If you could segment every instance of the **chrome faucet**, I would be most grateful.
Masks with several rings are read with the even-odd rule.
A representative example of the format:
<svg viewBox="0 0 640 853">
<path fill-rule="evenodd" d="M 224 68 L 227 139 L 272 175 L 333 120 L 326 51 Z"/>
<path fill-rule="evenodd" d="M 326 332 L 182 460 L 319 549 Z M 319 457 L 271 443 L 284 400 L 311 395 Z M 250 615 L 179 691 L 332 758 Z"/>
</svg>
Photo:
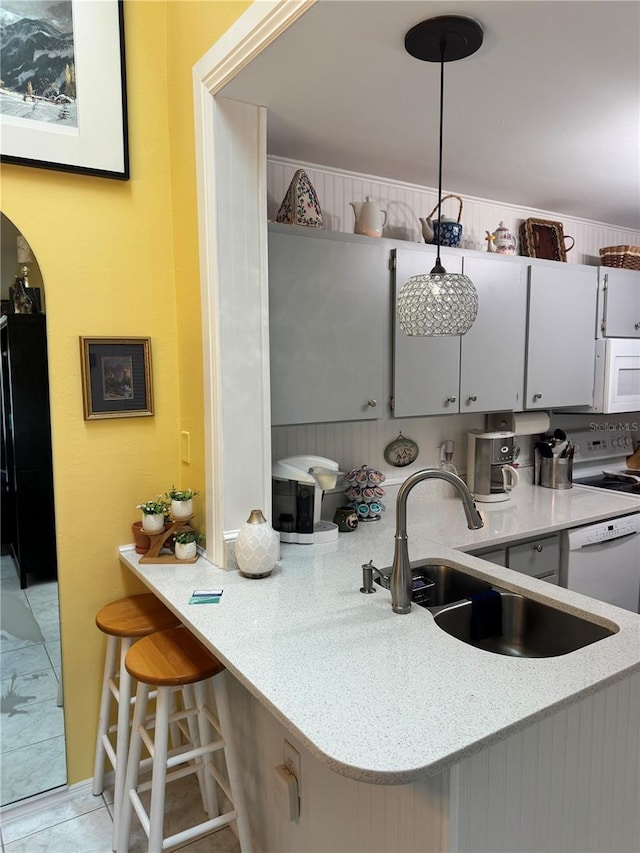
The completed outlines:
<svg viewBox="0 0 640 853">
<path fill-rule="evenodd" d="M 461 498 L 469 529 L 480 529 L 484 523 L 476 507 L 472 495 L 463 480 L 459 476 L 442 469 L 431 468 L 418 471 L 409 476 L 402 484 L 398 492 L 396 504 L 396 525 L 394 558 L 390 578 L 390 586 L 393 611 L 399 614 L 409 613 L 411 609 L 412 577 L 408 552 L 407 519 L 407 498 L 414 486 L 426 479 L 442 479 L 454 486 Z"/>
</svg>

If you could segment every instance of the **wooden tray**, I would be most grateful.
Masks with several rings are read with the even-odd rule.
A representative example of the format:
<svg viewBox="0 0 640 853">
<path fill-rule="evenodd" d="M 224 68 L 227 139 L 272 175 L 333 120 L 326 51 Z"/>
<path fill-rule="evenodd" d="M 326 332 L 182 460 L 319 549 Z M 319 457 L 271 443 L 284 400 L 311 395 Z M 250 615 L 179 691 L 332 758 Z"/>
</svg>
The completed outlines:
<svg viewBox="0 0 640 853">
<path fill-rule="evenodd" d="M 520 249 L 523 256 L 566 262 L 566 254 L 573 246 L 575 242 L 572 237 L 565 237 L 562 223 L 533 218 L 529 218 L 520 225 Z M 564 246 L 567 239 L 572 240 L 572 245 L 568 247 Z"/>
</svg>

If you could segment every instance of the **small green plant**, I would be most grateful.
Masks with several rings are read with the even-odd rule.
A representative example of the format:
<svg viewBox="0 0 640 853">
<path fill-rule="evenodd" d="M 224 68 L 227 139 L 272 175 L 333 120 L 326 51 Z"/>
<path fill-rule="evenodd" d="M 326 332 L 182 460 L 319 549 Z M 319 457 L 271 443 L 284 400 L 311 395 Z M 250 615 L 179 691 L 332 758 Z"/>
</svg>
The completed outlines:
<svg viewBox="0 0 640 853">
<path fill-rule="evenodd" d="M 176 534 L 175 538 L 175 542 L 179 544 L 188 544 L 192 542 L 198 543 L 203 537 L 196 531 L 192 530 L 183 530 Z"/>
<path fill-rule="evenodd" d="M 171 489 L 166 492 L 166 496 L 168 499 L 182 502 L 191 499 L 199 494 L 199 492 L 191 489 L 179 490 L 172 486 Z"/>
<path fill-rule="evenodd" d="M 144 515 L 148 515 L 165 514 L 168 510 L 169 507 L 167 501 L 160 495 L 155 499 L 150 499 L 139 505 L 136 507 L 142 511 Z"/>
</svg>

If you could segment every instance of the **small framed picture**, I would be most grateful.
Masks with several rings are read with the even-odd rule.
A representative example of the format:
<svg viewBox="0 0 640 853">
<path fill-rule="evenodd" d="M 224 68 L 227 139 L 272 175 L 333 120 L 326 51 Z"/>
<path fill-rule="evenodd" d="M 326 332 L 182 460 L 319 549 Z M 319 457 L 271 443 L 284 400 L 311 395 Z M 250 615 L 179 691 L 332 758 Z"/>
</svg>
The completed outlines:
<svg viewBox="0 0 640 853">
<path fill-rule="evenodd" d="M 118 338 L 103 338 L 81 337 L 80 342 L 84 413 L 85 420 L 109 418 L 148 416 L 153 414 L 153 399 L 150 337 Z"/>
</svg>

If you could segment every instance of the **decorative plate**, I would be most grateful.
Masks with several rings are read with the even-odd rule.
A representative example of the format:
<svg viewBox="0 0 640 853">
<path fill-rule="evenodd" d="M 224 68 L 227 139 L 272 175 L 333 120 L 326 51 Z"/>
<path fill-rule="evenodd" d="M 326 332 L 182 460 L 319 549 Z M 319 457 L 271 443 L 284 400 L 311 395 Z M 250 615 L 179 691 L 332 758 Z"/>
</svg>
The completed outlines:
<svg viewBox="0 0 640 853">
<path fill-rule="evenodd" d="M 406 437 L 400 432 L 397 438 L 392 441 L 384 450 L 384 457 L 387 463 L 395 467 L 403 467 L 412 463 L 417 459 L 419 452 L 419 448 L 416 442 L 411 439 Z"/>
</svg>

